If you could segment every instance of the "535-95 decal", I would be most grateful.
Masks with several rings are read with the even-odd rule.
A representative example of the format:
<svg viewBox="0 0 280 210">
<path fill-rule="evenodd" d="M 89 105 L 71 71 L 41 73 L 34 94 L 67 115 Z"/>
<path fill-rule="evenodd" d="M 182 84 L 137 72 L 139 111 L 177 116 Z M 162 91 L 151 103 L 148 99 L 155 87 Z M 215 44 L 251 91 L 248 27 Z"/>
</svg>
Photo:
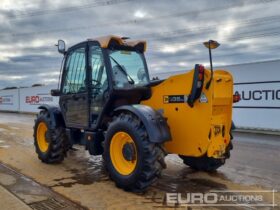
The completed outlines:
<svg viewBox="0 0 280 210">
<path fill-rule="evenodd" d="M 163 98 L 163 102 L 164 104 L 173 103 L 187 103 L 188 97 L 188 95 L 164 95 Z M 200 103 L 207 103 L 208 101 L 206 95 L 203 93 L 202 93 L 199 100 Z"/>
</svg>

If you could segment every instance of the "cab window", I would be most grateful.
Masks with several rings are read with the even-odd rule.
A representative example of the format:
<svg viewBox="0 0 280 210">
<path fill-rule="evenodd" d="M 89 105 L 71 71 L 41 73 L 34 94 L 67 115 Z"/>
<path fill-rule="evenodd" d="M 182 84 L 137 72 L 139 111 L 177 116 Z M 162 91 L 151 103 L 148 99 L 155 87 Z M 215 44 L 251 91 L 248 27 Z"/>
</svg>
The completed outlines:
<svg viewBox="0 0 280 210">
<path fill-rule="evenodd" d="M 90 63 L 92 70 L 92 85 L 93 91 L 94 96 L 101 95 L 103 94 L 106 89 L 107 91 L 108 86 L 107 75 L 106 69 L 102 52 L 102 49 L 98 46 L 91 46 L 90 49 Z"/>
<path fill-rule="evenodd" d="M 144 58 L 143 54 L 135 51 L 114 50 L 110 50 L 109 53 L 110 61 L 113 73 L 114 85 L 117 88 L 132 88 L 136 86 L 142 86 L 146 85 L 149 81 L 149 79 L 146 67 L 144 62 Z"/>
<path fill-rule="evenodd" d="M 74 50 L 70 52 L 67 58 L 66 63 L 65 75 L 64 82 L 62 90 L 64 94 L 73 94 L 86 91 L 86 75 L 85 54 L 85 47 L 81 47 Z"/>
</svg>

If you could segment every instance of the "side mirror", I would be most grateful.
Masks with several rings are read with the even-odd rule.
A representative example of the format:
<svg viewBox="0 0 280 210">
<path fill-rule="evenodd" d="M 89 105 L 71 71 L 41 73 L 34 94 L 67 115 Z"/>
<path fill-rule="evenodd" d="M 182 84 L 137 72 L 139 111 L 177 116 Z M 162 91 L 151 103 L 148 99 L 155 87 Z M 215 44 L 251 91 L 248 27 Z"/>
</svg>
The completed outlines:
<svg viewBox="0 0 280 210">
<path fill-rule="evenodd" d="M 64 54 L 65 54 L 66 50 L 66 46 L 65 41 L 61 40 L 58 40 L 58 45 L 57 43 L 58 51 L 59 53 Z"/>
<path fill-rule="evenodd" d="M 59 89 L 52 89 L 51 92 L 51 96 L 60 96 L 61 93 Z"/>
</svg>

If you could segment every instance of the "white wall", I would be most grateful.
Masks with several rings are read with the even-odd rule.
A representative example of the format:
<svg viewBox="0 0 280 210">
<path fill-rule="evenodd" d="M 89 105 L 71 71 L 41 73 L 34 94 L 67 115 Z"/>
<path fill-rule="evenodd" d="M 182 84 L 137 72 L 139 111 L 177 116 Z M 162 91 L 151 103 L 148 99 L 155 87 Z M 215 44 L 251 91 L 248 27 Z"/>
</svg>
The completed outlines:
<svg viewBox="0 0 280 210">
<path fill-rule="evenodd" d="M 20 100 L 20 108 L 19 108 L 21 112 L 38 112 L 38 107 L 43 104 L 47 104 L 52 105 L 58 104 L 58 97 L 54 97 L 50 95 L 50 90 L 53 89 L 57 88 L 57 86 L 40 86 L 42 87 L 37 87 L 23 88 L 19 90 Z"/>
<path fill-rule="evenodd" d="M 7 111 L 19 111 L 19 90 L 17 89 L 14 89 L 10 90 L 4 90 L 0 91 L 0 110 Z"/>
<path fill-rule="evenodd" d="M 50 95 L 50 90 L 58 87 L 56 86 L 43 86 L 39 87 L 34 87 L 17 89 L 7 90 L 1 90 L 0 93 L 0 110 L 6 111 L 25 112 L 29 112 L 34 113 L 38 112 L 38 107 L 43 104 L 48 104 L 52 105 L 58 104 L 58 97 L 54 97 Z"/>
<path fill-rule="evenodd" d="M 233 117 L 235 123 L 240 127 L 274 130 L 280 130 L 280 60 L 275 61 L 239 65 L 235 65 L 224 67 L 231 71 L 234 77 L 235 83 L 235 90 L 241 94 L 242 100 L 238 103 L 234 104 L 234 108 Z"/>
</svg>

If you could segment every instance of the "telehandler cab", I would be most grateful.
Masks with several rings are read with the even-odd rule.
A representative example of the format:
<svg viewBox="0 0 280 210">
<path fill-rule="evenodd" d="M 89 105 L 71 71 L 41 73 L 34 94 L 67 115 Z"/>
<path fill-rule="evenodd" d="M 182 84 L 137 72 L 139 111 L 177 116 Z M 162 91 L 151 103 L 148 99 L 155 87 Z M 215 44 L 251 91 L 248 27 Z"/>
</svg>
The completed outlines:
<svg viewBox="0 0 280 210">
<path fill-rule="evenodd" d="M 45 105 L 39 106 L 40 112 L 35 120 L 34 133 L 34 143 L 39 159 L 45 163 L 59 163 L 63 160 L 71 146 L 75 144 L 83 144 L 91 155 L 103 155 L 105 165 L 111 178 L 117 186 L 126 190 L 139 191 L 144 190 L 160 176 L 162 169 L 166 167 L 164 159 L 168 153 L 178 154 L 185 164 L 197 170 L 212 171 L 222 166 L 230 155 L 231 148 L 232 105 L 235 98 L 233 94 L 233 78 L 229 72 L 222 70 L 213 71 L 211 62 L 211 70 L 207 70 L 201 65 L 196 64 L 194 69 L 188 72 L 170 77 L 165 80 L 150 80 L 144 54 L 146 47 L 146 41 L 132 41 L 128 39 L 115 36 L 109 36 L 88 40 L 71 47 L 66 52 L 65 41 L 58 40 L 58 51 L 64 55 L 60 85 L 60 89 L 50 91 L 53 96 L 59 96 L 59 107 Z M 209 48 L 211 61 L 211 49 L 216 48 L 218 43 L 210 40 L 204 44 Z"/>
</svg>

